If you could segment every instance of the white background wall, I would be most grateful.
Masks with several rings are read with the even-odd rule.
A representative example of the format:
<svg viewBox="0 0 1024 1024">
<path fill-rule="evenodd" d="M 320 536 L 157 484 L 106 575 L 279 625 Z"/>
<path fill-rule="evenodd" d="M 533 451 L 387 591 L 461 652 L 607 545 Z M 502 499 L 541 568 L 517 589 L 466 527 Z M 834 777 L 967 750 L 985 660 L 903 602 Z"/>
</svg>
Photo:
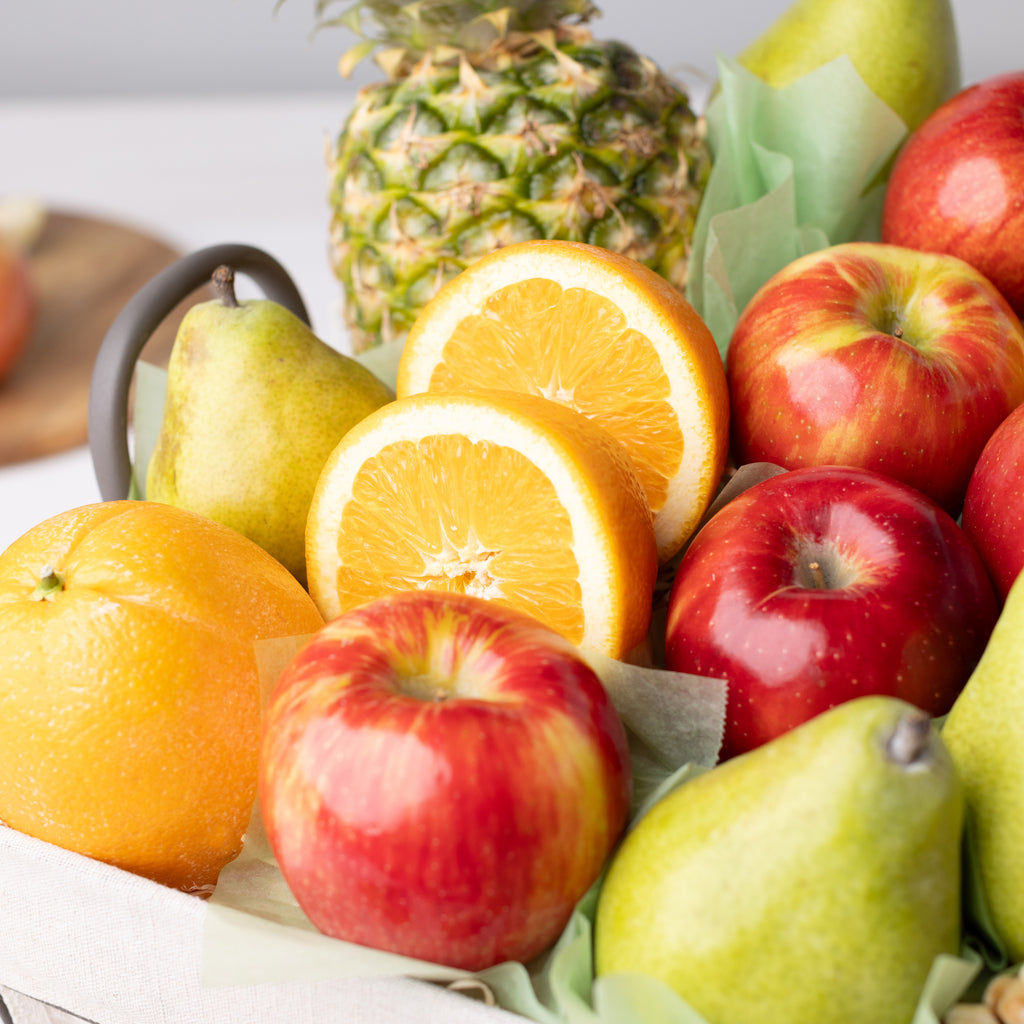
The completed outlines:
<svg viewBox="0 0 1024 1024">
<path fill-rule="evenodd" d="M 287 0 L 275 15 L 274 0 L 0 0 L 0 98 L 152 93 L 173 94 L 322 90 L 336 86 L 336 59 L 352 39 L 345 30 L 333 30 L 311 37 L 315 0 Z M 714 78 L 716 51 L 733 55 L 765 28 L 787 4 L 789 0 L 597 0 L 603 14 L 594 29 L 605 37 L 625 39 L 682 78 Z M 960 36 L 965 84 L 997 72 L 1024 67 L 1024 0 L 952 0 Z"/>
</svg>

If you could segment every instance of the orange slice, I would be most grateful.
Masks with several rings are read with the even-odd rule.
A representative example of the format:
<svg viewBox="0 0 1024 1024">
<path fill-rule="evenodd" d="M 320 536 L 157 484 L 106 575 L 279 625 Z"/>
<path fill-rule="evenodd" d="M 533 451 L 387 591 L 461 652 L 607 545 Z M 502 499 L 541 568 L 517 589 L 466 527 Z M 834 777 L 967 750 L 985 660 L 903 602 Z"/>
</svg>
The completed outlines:
<svg viewBox="0 0 1024 1024">
<path fill-rule="evenodd" d="M 479 595 L 531 614 L 583 648 L 621 659 L 646 639 L 658 566 L 652 521 L 637 475 L 622 446 L 588 418 L 543 398 L 508 391 L 415 395 L 387 404 L 350 430 L 332 453 L 318 481 L 307 522 L 306 549 L 309 591 L 326 620 L 386 593 L 415 589 L 442 590 Z"/>
<path fill-rule="evenodd" d="M 547 397 L 588 416 L 621 441 L 633 459 L 653 513 L 660 561 L 668 561 L 687 541 L 713 497 L 725 466 L 728 444 L 729 400 L 723 363 L 709 329 L 682 295 L 649 268 L 627 257 L 594 246 L 566 241 L 533 241 L 506 246 L 481 259 L 447 283 L 416 319 L 403 349 L 397 377 L 397 395 L 476 388 L 506 388 Z"/>
</svg>

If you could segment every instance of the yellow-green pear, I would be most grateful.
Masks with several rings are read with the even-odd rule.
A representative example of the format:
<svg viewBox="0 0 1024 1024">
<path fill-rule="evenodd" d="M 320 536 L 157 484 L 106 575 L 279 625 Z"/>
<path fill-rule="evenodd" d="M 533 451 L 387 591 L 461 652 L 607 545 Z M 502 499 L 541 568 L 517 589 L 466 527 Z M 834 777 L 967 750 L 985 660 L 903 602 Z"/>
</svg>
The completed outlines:
<svg viewBox="0 0 1024 1024">
<path fill-rule="evenodd" d="M 908 1024 L 936 955 L 959 952 L 963 797 L 951 759 L 929 717 L 912 705 L 888 696 L 866 696 L 841 704 L 753 751 L 724 762 L 661 798 L 635 825 L 614 855 L 598 898 L 595 925 L 596 974 L 627 972 L 660 978 L 711 1024 Z"/>
<path fill-rule="evenodd" d="M 217 298 L 191 306 L 181 321 L 169 359 L 163 419 L 146 475 L 146 498 L 197 511 L 244 534 L 275 556 L 305 585 L 305 580 L 304 527 L 314 487 L 328 455 L 351 427 L 394 397 L 390 389 L 363 365 L 321 341 L 303 321 L 278 303 L 264 299 L 236 301 L 231 268 L 219 267 L 212 277 Z"/>
<path fill-rule="evenodd" d="M 738 55 L 738 62 L 778 89 L 842 55 L 847 55 L 865 83 L 913 129 L 960 88 L 960 65 L 959 44 L 950 0 L 795 0 L 767 30 Z"/>
<path fill-rule="evenodd" d="M 947 716 L 941 732 L 961 776 L 965 790 L 972 854 L 992 925 L 1015 963 L 1024 959 L 1024 576 L 1019 576 L 1011 588 L 983 655 Z"/>
</svg>

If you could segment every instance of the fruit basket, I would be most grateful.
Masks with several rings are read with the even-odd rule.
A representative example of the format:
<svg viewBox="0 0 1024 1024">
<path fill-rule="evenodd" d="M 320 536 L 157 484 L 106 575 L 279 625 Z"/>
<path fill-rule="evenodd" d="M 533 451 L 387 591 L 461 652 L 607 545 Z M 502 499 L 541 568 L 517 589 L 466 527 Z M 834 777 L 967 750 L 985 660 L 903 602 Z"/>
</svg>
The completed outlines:
<svg viewBox="0 0 1024 1024">
<path fill-rule="evenodd" d="M 79 1019 L 97 1024 L 175 1020 L 309 1020 L 313 1016 L 347 1021 L 380 1020 L 511 1021 L 528 1017 L 542 1022 L 671 1020 L 701 1024 L 694 1013 L 659 987 L 594 984 L 590 943 L 595 889 L 583 899 L 563 935 L 531 973 L 515 962 L 473 975 L 353 948 L 317 933 L 288 900 L 274 902 L 282 881 L 266 858 L 259 821 L 253 820 L 242 856 L 225 870 L 209 901 L 185 894 L 7 829 L 0 830 L 0 885 L 7 898 L 8 922 L 0 936 L 0 990 L 12 1021 Z M 105 499 L 139 495 L 126 443 L 128 396 L 135 359 L 149 331 L 187 290 L 199 287 L 215 264 L 229 260 L 304 317 L 301 300 L 280 267 L 260 251 L 228 246 L 196 253 L 144 291 L 115 324 L 93 378 L 106 395 L 90 410 L 98 476 Z M 746 190 L 735 182 L 711 187 L 699 230 L 698 269 L 692 282 L 721 342 L 755 280 L 720 275 L 730 245 L 766 231 L 737 197 Z M 772 162 L 775 173 L 760 183 L 772 201 L 758 205 L 758 216 L 768 213 L 773 244 L 767 263 L 849 231 L 859 231 L 877 208 L 859 203 L 864 179 L 873 177 L 897 137 L 891 120 L 882 125 L 883 144 L 861 161 L 847 183 L 856 200 L 844 216 L 825 224 L 797 222 L 792 193 L 808 156 Z M 977 961 L 949 956 L 936 962 L 913 1023 L 932 1024 L 978 971 Z M 637 817 L 658 797 L 714 763 L 717 748 L 707 728 L 696 746 L 691 735 L 669 760 L 677 770 L 646 777 Z M 702 723 L 721 723 L 724 695 L 684 692 L 682 699 L 703 703 Z M 626 723 L 644 746 L 643 722 L 666 717 L 656 701 L 643 699 L 644 713 Z M 270 674 L 288 642 L 279 649 L 261 648 L 264 670 Z M 147 441 L 136 416 L 136 461 L 144 460 Z M 143 414 L 160 388 L 142 396 Z M 732 83 L 724 68 L 724 90 L 744 88 Z M 636 674 L 624 690 L 638 690 Z M 813 83 L 803 100 L 813 105 Z M 829 69 L 843 81 L 843 67 Z"/>
<path fill-rule="evenodd" d="M 49 1006 L 99 1024 L 180 1019 L 211 1021 L 308 1019 L 309 1007 L 340 1020 L 441 1020 L 459 1022 L 514 1020 L 616 1020 L 614 1007 L 628 1005 L 634 993 L 607 996 L 601 1013 L 591 1008 L 590 930 L 592 923 L 593 893 L 584 902 L 545 963 L 528 975 L 524 965 L 509 964 L 473 975 L 356 948 L 316 933 L 285 890 L 255 817 L 242 856 L 225 870 L 211 900 L 202 900 L 6 829 L 0 831 L 0 885 L 7 894 L 11 924 L 0 939 L 0 987 L 15 1022 Z M 124 430 L 128 381 L 147 332 L 221 261 L 229 258 L 270 291 L 286 296 L 302 312 L 286 274 L 266 253 L 228 245 L 192 254 L 154 279 L 114 324 L 96 372 L 97 407 L 106 417 L 95 433 L 98 474 L 108 497 L 124 495 L 133 488 Z M 949 961 L 933 986 L 940 1001 L 944 985 L 964 985 L 976 967 L 968 962 Z M 287 639 L 261 646 L 261 669 L 272 676 L 294 645 Z M 711 763 L 717 748 L 713 736 L 705 736 L 702 751 L 689 737 L 690 758 L 677 751 L 669 760 Z M 748 467 L 735 475 L 715 507 L 770 470 Z M 651 800 L 693 771 L 648 782 Z M 663 717 L 651 687 L 641 705 L 656 718 Z M 714 692 L 707 691 L 703 721 L 715 722 Z M 141 391 L 136 400 L 143 405 L 157 401 L 160 395 Z M 631 675 L 629 688 L 650 678 Z"/>
</svg>

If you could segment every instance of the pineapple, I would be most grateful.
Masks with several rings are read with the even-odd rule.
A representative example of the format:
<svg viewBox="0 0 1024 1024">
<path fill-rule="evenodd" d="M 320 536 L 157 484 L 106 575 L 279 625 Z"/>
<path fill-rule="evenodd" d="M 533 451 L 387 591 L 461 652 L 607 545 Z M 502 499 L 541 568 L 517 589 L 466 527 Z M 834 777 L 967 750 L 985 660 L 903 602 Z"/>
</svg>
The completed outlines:
<svg viewBox="0 0 1024 1024">
<path fill-rule="evenodd" d="M 405 336 L 420 310 L 445 282 L 476 259 L 500 246 L 527 239 L 550 238 L 584 241 L 633 256 L 683 290 L 695 217 L 711 165 L 702 119 L 696 115 L 684 90 L 649 60 L 624 43 L 596 40 L 584 24 L 598 12 L 589 0 L 360 0 L 332 20 L 324 14 L 335 0 L 317 0 L 321 24 L 343 24 L 361 38 L 339 61 L 343 76 L 373 51 L 388 79 L 361 89 L 348 119 L 328 153 L 331 210 L 330 259 L 344 296 L 344 317 L 355 353 Z"/>
</svg>

